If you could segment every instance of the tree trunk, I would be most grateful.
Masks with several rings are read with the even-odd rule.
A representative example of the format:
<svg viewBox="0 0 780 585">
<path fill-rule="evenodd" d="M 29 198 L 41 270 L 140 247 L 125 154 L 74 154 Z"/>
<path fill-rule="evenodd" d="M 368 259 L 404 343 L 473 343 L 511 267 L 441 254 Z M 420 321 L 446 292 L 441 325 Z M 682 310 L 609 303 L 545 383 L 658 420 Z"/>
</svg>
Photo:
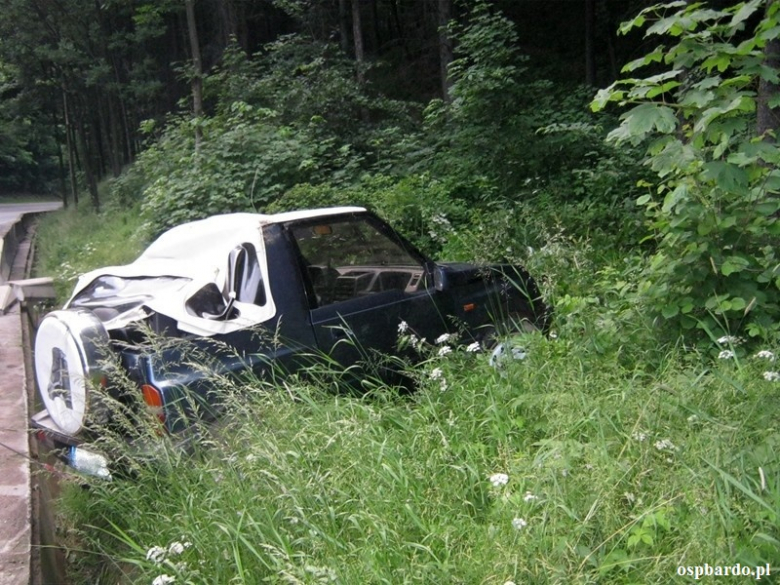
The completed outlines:
<svg viewBox="0 0 780 585">
<path fill-rule="evenodd" d="M 339 25 L 340 37 L 340 47 L 345 55 L 349 54 L 350 43 L 349 34 L 349 24 L 348 13 L 346 4 L 348 0 L 338 0 Z"/>
<path fill-rule="evenodd" d="M 397 2 L 397 0 L 391 0 L 391 5 L 392 20 L 396 35 L 400 42 L 403 50 L 404 56 L 408 61 L 411 58 L 408 46 L 401 22 Z"/>
<path fill-rule="evenodd" d="M 352 0 L 352 19 L 355 57 L 356 65 L 356 75 L 358 83 L 362 90 L 365 85 L 365 62 L 364 45 L 362 29 L 362 24 L 360 10 L 360 0 Z"/>
<path fill-rule="evenodd" d="M 596 0 L 585 0 L 585 82 L 588 86 L 595 87 L 597 83 L 596 76 L 595 28 L 596 14 Z"/>
<path fill-rule="evenodd" d="M 118 108 L 114 107 L 114 99 L 110 95 L 108 98 L 108 131 L 111 148 L 111 171 L 114 179 L 120 176 L 124 160 L 120 142 L 121 128 L 118 118 L 117 113 Z"/>
<path fill-rule="evenodd" d="M 371 0 L 372 31 L 373 35 L 373 54 L 376 55 L 380 52 L 382 45 L 382 38 L 380 28 L 380 19 L 377 4 L 377 0 Z"/>
<path fill-rule="evenodd" d="M 197 120 L 203 116 L 202 73 L 202 67 L 198 36 L 195 17 L 194 6 L 194 0 L 185 0 L 188 31 L 192 57 L 193 67 L 192 87 L 193 99 L 193 114 Z M 202 132 L 200 127 L 196 122 L 195 129 L 195 138 L 196 150 L 199 149 L 202 138 Z"/>
<path fill-rule="evenodd" d="M 106 118 L 106 99 L 100 95 L 95 95 L 92 105 L 87 108 L 91 115 L 89 117 L 89 127 L 91 130 L 88 134 L 92 142 L 92 151 L 95 156 L 95 164 L 94 169 L 98 180 L 106 175 L 109 167 L 108 160 L 111 156 Z"/>
<path fill-rule="evenodd" d="M 77 121 L 78 131 L 78 138 L 81 154 L 82 166 L 90 195 L 91 202 L 96 213 L 100 211 L 100 205 L 97 182 L 93 167 L 93 158 L 90 147 L 90 140 L 86 126 L 82 120 Z"/>
<path fill-rule="evenodd" d="M 451 0 L 437 0 L 438 18 L 438 36 L 440 67 L 440 74 L 442 97 L 445 102 L 449 103 L 451 98 L 450 94 L 451 86 L 451 82 L 448 72 L 449 66 L 453 59 L 453 49 L 451 40 L 448 33 L 448 24 L 451 18 Z"/>
<path fill-rule="evenodd" d="M 57 148 L 58 168 L 61 196 L 64 208 L 68 208 L 67 187 L 66 173 L 62 145 L 62 137 L 60 131 L 60 126 L 56 110 L 52 110 L 52 126 L 55 137 L 55 140 Z"/>
<path fill-rule="evenodd" d="M 69 171 L 71 191 L 75 207 L 78 207 L 78 186 L 76 174 L 77 162 L 76 157 L 74 135 L 72 119 L 67 92 L 63 86 L 62 90 L 63 106 L 63 110 L 68 158 Z"/>
<path fill-rule="evenodd" d="M 217 11 L 219 16 L 221 43 L 223 47 L 230 45 L 234 40 L 242 46 L 238 37 L 238 24 L 235 5 L 233 0 L 217 0 Z"/>
</svg>

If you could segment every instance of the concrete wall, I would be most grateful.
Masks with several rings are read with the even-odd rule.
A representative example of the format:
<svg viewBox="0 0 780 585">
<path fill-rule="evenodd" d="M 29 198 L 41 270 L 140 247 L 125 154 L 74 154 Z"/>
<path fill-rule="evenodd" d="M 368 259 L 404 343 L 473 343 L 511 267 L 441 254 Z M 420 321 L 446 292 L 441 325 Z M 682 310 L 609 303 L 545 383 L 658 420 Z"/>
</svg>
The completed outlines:
<svg viewBox="0 0 780 585">
<path fill-rule="evenodd" d="M 24 238 L 30 223 L 35 215 L 31 214 L 23 214 L 13 223 L 4 227 L 0 225 L 0 284 L 4 283 L 8 281 L 19 244 Z"/>
</svg>

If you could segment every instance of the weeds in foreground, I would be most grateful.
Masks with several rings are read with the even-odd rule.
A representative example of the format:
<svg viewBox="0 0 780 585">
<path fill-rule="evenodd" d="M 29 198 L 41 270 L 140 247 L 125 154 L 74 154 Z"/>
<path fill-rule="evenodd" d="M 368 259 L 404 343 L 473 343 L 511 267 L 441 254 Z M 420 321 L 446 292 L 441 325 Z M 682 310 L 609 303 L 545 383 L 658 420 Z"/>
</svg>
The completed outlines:
<svg viewBox="0 0 780 585">
<path fill-rule="evenodd" d="M 71 485 L 60 501 L 75 582 L 172 583 L 663 583 L 694 578 L 678 574 L 678 568 L 705 565 L 780 566 L 780 477 L 776 349 L 715 335 L 707 352 L 678 345 L 660 346 L 657 327 L 632 291 L 637 265 L 619 262 L 562 235 L 524 259 L 534 274 L 547 275 L 542 286 L 555 310 L 557 339 L 533 335 L 523 339 L 525 360 L 508 360 L 496 369 L 482 347 L 445 350 L 446 344 L 428 346 L 422 363 L 407 372 L 420 386 L 411 394 L 365 379 L 367 394 L 332 392 L 339 383 L 328 370 L 314 368 L 306 378 L 219 380 L 230 414 L 217 434 L 205 435 L 186 456 L 167 441 L 133 467 L 133 477 L 92 483 L 88 491 Z M 64 242 L 45 254 L 55 267 L 76 257 Z M 118 262 L 89 258 L 93 266 Z M 406 342 L 414 349 L 413 332 L 406 332 Z"/>
<path fill-rule="evenodd" d="M 532 335 L 523 339 L 526 357 L 494 368 L 484 352 L 457 350 L 430 357 L 416 374 L 422 386 L 411 396 L 378 386 L 364 398 L 332 393 L 327 380 L 287 381 L 284 391 L 271 391 L 261 382 L 223 383 L 233 400 L 229 422 L 189 457 L 165 456 L 165 464 L 148 465 L 134 479 L 97 482 L 87 491 L 75 489 L 68 495 L 69 517 L 104 578 L 135 583 L 447 583 L 664 583 L 676 579 L 679 565 L 780 565 L 778 518 L 780 490 L 777 382 L 763 373 L 773 371 L 769 353 L 707 364 L 679 347 L 661 351 L 654 369 L 629 368 L 564 336 L 554 340 Z"/>
</svg>

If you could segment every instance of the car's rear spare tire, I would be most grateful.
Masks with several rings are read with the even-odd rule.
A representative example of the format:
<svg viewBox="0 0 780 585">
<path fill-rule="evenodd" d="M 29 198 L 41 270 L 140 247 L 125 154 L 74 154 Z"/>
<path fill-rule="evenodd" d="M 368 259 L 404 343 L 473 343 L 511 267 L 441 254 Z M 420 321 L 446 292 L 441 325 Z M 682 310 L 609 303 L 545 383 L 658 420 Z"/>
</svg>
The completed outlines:
<svg viewBox="0 0 780 585">
<path fill-rule="evenodd" d="M 89 410 L 91 388 L 100 383 L 104 377 L 101 366 L 101 357 L 108 347 L 109 337 L 102 323 L 92 312 L 82 309 L 53 311 L 43 319 L 37 331 L 34 350 L 36 379 L 41 397 L 54 423 L 66 434 L 75 435 L 83 429 Z"/>
</svg>

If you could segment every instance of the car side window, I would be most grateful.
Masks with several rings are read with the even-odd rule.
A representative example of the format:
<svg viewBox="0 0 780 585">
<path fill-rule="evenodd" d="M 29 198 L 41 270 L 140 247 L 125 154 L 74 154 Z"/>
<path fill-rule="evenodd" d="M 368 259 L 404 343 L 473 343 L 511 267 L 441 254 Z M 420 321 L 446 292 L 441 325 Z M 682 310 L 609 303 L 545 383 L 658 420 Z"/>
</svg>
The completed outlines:
<svg viewBox="0 0 780 585">
<path fill-rule="evenodd" d="M 394 240 L 383 233 L 369 222 L 360 218 L 327 223 L 293 226 L 291 230 L 303 258 L 305 268 L 319 307 L 377 293 L 389 291 L 413 292 L 425 288 L 424 268 L 419 261 Z"/>
<path fill-rule="evenodd" d="M 259 306 L 265 305 L 267 301 L 266 294 L 257 252 L 254 245 L 250 243 L 245 243 L 236 249 L 236 256 L 235 265 L 232 269 L 237 277 L 236 290 L 236 300 L 242 302 L 253 303 Z"/>
<path fill-rule="evenodd" d="M 227 280 L 222 289 L 215 283 L 209 283 L 202 287 L 186 300 L 185 307 L 189 314 L 209 320 L 229 320 L 237 317 L 240 313 L 234 305 L 234 301 L 262 306 L 266 304 L 267 300 L 256 248 L 250 243 L 244 243 L 232 250 L 228 258 Z"/>
</svg>

